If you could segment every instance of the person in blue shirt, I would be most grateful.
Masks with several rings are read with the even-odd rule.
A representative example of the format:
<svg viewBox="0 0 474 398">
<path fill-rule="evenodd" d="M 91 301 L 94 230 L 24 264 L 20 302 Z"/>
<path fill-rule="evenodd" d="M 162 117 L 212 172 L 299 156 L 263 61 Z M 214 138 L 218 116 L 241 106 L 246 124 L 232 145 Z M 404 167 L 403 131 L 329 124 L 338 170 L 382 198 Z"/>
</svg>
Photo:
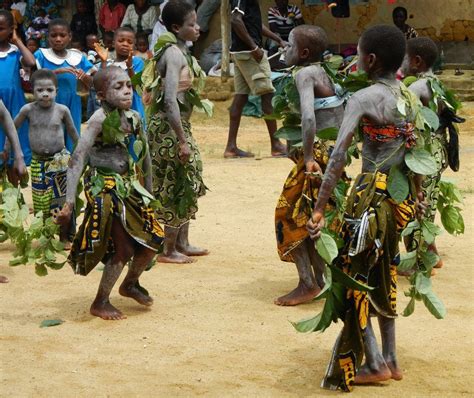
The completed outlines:
<svg viewBox="0 0 474 398">
<path fill-rule="evenodd" d="M 51 21 L 49 25 L 48 39 L 50 47 L 46 49 L 42 48 L 35 52 L 35 56 L 38 69 L 44 68 L 52 70 L 57 76 L 58 80 L 58 88 L 57 103 L 65 105 L 70 110 L 76 130 L 80 133 L 82 110 L 80 97 L 77 93 L 77 84 L 79 79 L 87 88 L 90 87 L 92 80 L 91 76 L 96 70 L 90 61 L 79 51 L 75 49 L 67 49 L 72 37 L 69 24 L 66 20 L 57 18 Z M 73 143 L 71 138 L 65 132 L 66 147 L 71 153 L 73 149 Z"/>
</svg>

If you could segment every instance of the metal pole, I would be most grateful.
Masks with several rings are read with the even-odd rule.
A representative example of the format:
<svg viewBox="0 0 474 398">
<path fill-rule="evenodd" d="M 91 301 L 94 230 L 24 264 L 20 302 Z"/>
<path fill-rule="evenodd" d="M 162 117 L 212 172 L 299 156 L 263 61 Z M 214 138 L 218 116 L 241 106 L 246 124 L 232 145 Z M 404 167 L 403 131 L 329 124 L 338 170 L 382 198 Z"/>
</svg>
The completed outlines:
<svg viewBox="0 0 474 398">
<path fill-rule="evenodd" d="M 230 56 L 229 52 L 230 44 L 230 19 L 229 4 L 229 0 L 221 0 L 220 13 L 221 28 L 222 48 L 221 71 L 221 81 L 226 82 L 229 76 L 229 72 Z"/>
</svg>

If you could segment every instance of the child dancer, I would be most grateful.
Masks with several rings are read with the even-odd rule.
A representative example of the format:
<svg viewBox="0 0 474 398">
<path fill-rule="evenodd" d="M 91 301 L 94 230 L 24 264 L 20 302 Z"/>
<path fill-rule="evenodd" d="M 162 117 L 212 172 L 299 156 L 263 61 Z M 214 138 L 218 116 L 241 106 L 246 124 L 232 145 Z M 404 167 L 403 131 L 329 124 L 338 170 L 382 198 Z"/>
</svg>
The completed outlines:
<svg viewBox="0 0 474 398">
<path fill-rule="evenodd" d="M 82 109 L 80 96 L 77 93 L 77 81 L 80 80 L 86 87 L 90 87 L 92 79 L 90 75 L 96 71 L 93 66 L 80 51 L 73 49 L 68 49 L 71 39 L 71 33 L 69 25 L 67 21 L 63 19 L 54 19 L 49 23 L 48 39 L 50 48 L 41 48 L 35 54 L 38 69 L 50 69 L 57 75 L 58 85 L 57 103 L 64 105 L 70 110 L 76 130 L 80 134 L 81 124 Z M 65 132 L 65 139 L 67 151 L 72 152 L 73 148 L 73 141 Z"/>
<path fill-rule="evenodd" d="M 404 157 L 407 146 L 413 145 L 413 131 L 414 109 L 404 100 L 406 93 L 394 76 L 403 61 L 406 46 L 403 33 L 394 26 L 378 25 L 365 30 L 359 41 L 359 69 L 364 70 L 375 84 L 357 92 L 349 99 L 334 150 L 331 155 L 322 183 L 312 218 L 308 223 L 308 230 L 312 239 L 318 239 L 325 222 L 324 209 L 336 184 L 342 173 L 346 160 L 346 152 L 359 126 L 362 134 L 362 169 L 347 200 L 343 255 L 338 257 L 345 271 L 354 278 L 373 287 L 373 291 L 365 292 L 349 289 L 340 296 L 344 298 L 344 326 L 334 347 L 332 357 L 322 384 L 325 388 L 351 391 L 354 385 L 402 378 L 402 372 L 397 362 L 395 341 L 396 293 L 397 280 L 396 265 L 399 260 L 399 233 L 415 215 L 415 204 L 410 195 L 401 203 L 396 203 L 387 191 L 387 176 L 392 166 L 404 167 Z M 372 326 L 369 312 L 378 317 L 382 340 L 382 353 L 380 353 Z M 398 112 L 397 105 L 399 100 L 405 102 L 406 116 Z M 367 228 L 362 228 L 363 220 L 368 220 Z M 366 362 L 361 366 L 365 354 Z"/>
<path fill-rule="evenodd" d="M 198 77 L 195 62 L 188 52 L 186 41 L 196 41 L 199 36 L 199 27 L 196 22 L 196 14 L 193 6 L 183 0 L 170 0 L 163 9 L 162 19 L 172 39 L 157 52 L 152 62 L 156 62 L 156 75 L 161 77 L 161 84 L 149 93 L 145 88 L 146 104 L 157 105 L 159 109 L 150 117 L 148 129 L 153 168 L 153 189 L 155 197 L 160 201 L 163 207 L 157 210 L 158 218 L 165 226 L 165 241 L 163 254 L 158 257 L 159 262 L 188 263 L 193 261 L 190 256 L 200 256 L 209 254 L 207 250 L 191 246 L 188 239 L 190 219 L 194 218 L 198 209 L 197 199 L 205 193 L 206 188 L 202 179 L 202 163 L 197 145 L 192 135 L 189 120 L 192 110 L 192 104 L 187 103 L 185 96 L 186 92 L 191 89 L 193 79 Z M 178 100 L 186 106 L 187 111 L 181 110 Z M 164 100 L 158 105 L 158 98 L 163 96 Z"/>
<path fill-rule="evenodd" d="M 286 306 L 297 305 L 312 300 L 320 291 L 324 284 L 323 278 L 324 264 L 316 253 L 314 243 L 309 237 L 306 224 L 311 216 L 312 210 L 310 200 L 316 201 L 320 180 L 310 177 L 309 173 L 320 173 L 325 170 L 328 160 L 328 147 L 325 142 L 319 139 L 315 142 L 315 132 L 330 127 L 339 128 L 342 121 L 344 99 L 336 95 L 336 88 L 323 68 L 318 63 L 327 47 L 327 37 L 324 30 L 316 26 L 300 25 L 292 30 L 289 37 L 288 49 L 285 58 L 288 66 L 297 66 L 297 73 L 293 72 L 295 82 L 299 95 L 302 125 L 303 149 L 292 149 L 290 158 L 296 163 L 286 181 L 275 211 L 275 225 L 278 248 L 278 253 L 282 261 L 294 262 L 298 270 L 299 280 L 298 286 L 291 292 L 274 300 L 275 304 Z M 335 201 L 328 206 L 334 208 Z"/>
<path fill-rule="evenodd" d="M 113 66 L 101 70 L 94 76 L 94 84 L 102 107 L 89 120 L 87 129 L 81 137 L 71 160 L 71 165 L 68 170 L 66 203 L 57 218 L 58 224 L 65 225 L 70 221 L 76 197 L 77 187 L 85 166 L 87 166 L 84 179 L 87 204 L 83 222 L 74 239 L 69 261 L 76 273 L 86 275 L 101 261 L 105 266 L 96 297 L 90 309 L 91 314 L 107 320 L 124 319 L 125 315 L 111 304 L 109 298 L 112 289 L 120 275 L 124 266 L 131 260 L 127 274 L 119 289 L 120 295 L 132 298 L 142 305 L 150 306 L 154 303 L 147 291 L 138 284 L 138 279 L 153 258 L 157 250 L 161 247 L 163 232 L 146 200 L 150 200 L 151 183 L 150 158 L 145 133 L 141 128 L 140 118 L 136 112 L 129 111 L 132 101 L 132 86 L 129 76 L 121 69 Z M 145 188 L 140 186 L 127 149 L 127 143 L 132 136 L 143 141 L 142 149 L 140 157 L 143 161 Z"/>
<path fill-rule="evenodd" d="M 28 119 L 29 125 L 29 139 L 32 153 L 31 176 L 33 204 L 35 214 L 42 210 L 44 218 L 53 217 L 61 210 L 66 198 L 66 175 L 70 154 L 65 148 L 64 133 L 64 128 L 75 144 L 79 137 L 73 123 L 69 109 L 65 106 L 55 103 L 57 84 L 57 77 L 51 70 L 41 69 L 34 73 L 31 80 L 35 102 L 24 105 L 15 119 L 15 125 L 17 129 Z M 72 222 L 72 226 L 60 227 L 60 240 L 64 242 L 71 240 L 74 233 L 74 226 Z"/>
<path fill-rule="evenodd" d="M 21 85 L 20 72 L 20 58 L 24 67 L 33 67 L 35 64 L 35 60 L 32 54 L 21 41 L 13 28 L 14 25 L 12 13 L 0 9 L 0 98 L 10 113 L 12 117 L 16 116 L 26 101 L 24 95 Z M 21 147 L 26 164 L 29 164 L 31 160 L 31 153 L 28 140 L 28 127 L 24 126 L 18 133 Z M 0 151 L 3 150 L 5 143 L 5 132 L 0 126 Z"/>
</svg>

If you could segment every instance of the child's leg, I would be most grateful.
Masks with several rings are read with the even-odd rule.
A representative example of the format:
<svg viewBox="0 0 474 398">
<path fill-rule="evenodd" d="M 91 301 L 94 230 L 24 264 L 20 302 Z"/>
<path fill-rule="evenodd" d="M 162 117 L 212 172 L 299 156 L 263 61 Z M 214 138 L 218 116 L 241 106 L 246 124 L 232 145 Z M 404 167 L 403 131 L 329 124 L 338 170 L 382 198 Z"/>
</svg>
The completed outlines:
<svg viewBox="0 0 474 398">
<path fill-rule="evenodd" d="M 96 297 L 90 308 L 90 313 L 103 319 L 108 320 L 118 320 L 126 318 L 122 313 L 110 303 L 109 298 L 112 289 L 120 275 L 125 264 L 129 261 L 133 254 L 134 250 L 134 243 L 127 233 L 118 219 L 114 216 L 112 227 L 112 238 L 114 243 L 115 253 L 111 260 L 105 265 L 102 277 L 99 286 Z M 107 245 L 107 242 L 102 243 Z"/>
<path fill-rule="evenodd" d="M 179 252 L 188 256 L 201 256 L 208 255 L 209 251 L 205 249 L 193 246 L 189 242 L 189 222 L 186 223 L 179 228 L 176 247 Z"/>
<path fill-rule="evenodd" d="M 165 232 L 164 246 L 163 253 L 157 257 L 157 262 L 170 263 L 192 263 L 194 260 L 190 257 L 178 251 L 176 246 L 179 232 L 180 228 L 177 228 L 169 226 L 165 226 L 164 232 Z"/>
<path fill-rule="evenodd" d="M 395 318 L 390 318 L 384 317 L 379 315 L 378 319 L 382 340 L 382 351 L 383 357 L 392 374 L 392 379 L 401 380 L 403 377 L 401 369 L 398 366 L 396 355 L 396 347 L 395 324 Z"/>
<path fill-rule="evenodd" d="M 323 275 L 324 275 L 325 268 L 326 266 L 323 260 L 316 250 L 314 241 L 310 239 L 306 239 L 305 243 L 307 247 L 308 253 L 311 259 L 311 262 L 313 269 L 317 285 L 322 289 L 325 284 Z"/>
<path fill-rule="evenodd" d="M 355 384 L 361 384 L 374 383 L 391 379 L 391 372 L 378 348 L 376 338 L 373 330 L 370 315 L 367 320 L 367 325 L 364 337 L 364 352 L 366 360 L 365 364 L 358 370 L 355 379 Z"/>
<path fill-rule="evenodd" d="M 119 289 L 119 293 L 123 296 L 132 298 L 142 305 L 151 306 L 153 303 L 153 299 L 149 296 L 147 291 L 138 284 L 138 279 L 153 259 L 155 252 L 148 248 L 140 245 L 139 244 L 135 251 L 133 258 L 126 276 Z"/>
<path fill-rule="evenodd" d="M 292 251 L 299 277 L 299 282 L 297 287 L 289 293 L 274 300 L 275 305 L 288 306 L 294 306 L 312 300 L 321 290 L 317 283 L 312 269 L 311 258 L 308 252 L 305 241 Z"/>
</svg>

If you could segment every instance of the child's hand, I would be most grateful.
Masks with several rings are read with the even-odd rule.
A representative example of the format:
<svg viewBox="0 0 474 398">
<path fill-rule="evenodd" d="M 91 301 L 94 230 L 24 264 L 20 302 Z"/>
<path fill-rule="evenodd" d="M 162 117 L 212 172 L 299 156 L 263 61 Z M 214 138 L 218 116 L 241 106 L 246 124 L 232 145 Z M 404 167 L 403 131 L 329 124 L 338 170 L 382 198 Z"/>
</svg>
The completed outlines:
<svg viewBox="0 0 474 398">
<path fill-rule="evenodd" d="M 322 175 L 322 170 L 320 166 L 315 160 L 312 160 L 305 163 L 305 165 L 306 170 L 305 174 L 308 175 L 312 182 L 318 183 L 317 182 L 321 183 Z"/>
<path fill-rule="evenodd" d="M 323 214 L 318 212 L 314 212 L 312 216 L 308 222 L 307 223 L 307 229 L 309 233 L 311 239 L 316 240 L 321 236 L 321 231 L 322 229 L 325 225 L 325 219 Z"/>
<path fill-rule="evenodd" d="M 185 142 L 179 144 L 179 159 L 182 164 L 186 164 L 188 161 L 191 155 L 191 151 L 187 142 Z"/>
<path fill-rule="evenodd" d="M 71 220 L 72 215 L 73 205 L 69 203 L 66 202 L 62 208 L 62 209 L 57 215 L 54 219 L 54 223 L 63 226 L 68 226 Z"/>
<path fill-rule="evenodd" d="M 98 57 L 101 61 L 102 62 L 106 62 L 108 58 L 109 53 L 108 49 L 101 46 L 100 43 L 94 43 L 94 48 L 96 52 Z"/>
<path fill-rule="evenodd" d="M 133 50 L 134 49 L 130 50 L 129 54 L 126 60 L 126 65 L 128 70 L 132 69 L 133 65 Z"/>
<path fill-rule="evenodd" d="M 69 73 L 76 75 L 76 68 L 72 67 L 62 67 L 64 68 L 59 68 L 54 70 L 53 72 L 56 74 L 60 74 Z"/>
<path fill-rule="evenodd" d="M 21 41 L 16 32 L 16 29 L 13 29 L 11 39 L 10 38 L 11 43 L 16 45 L 18 42 L 22 42 Z"/>
</svg>

